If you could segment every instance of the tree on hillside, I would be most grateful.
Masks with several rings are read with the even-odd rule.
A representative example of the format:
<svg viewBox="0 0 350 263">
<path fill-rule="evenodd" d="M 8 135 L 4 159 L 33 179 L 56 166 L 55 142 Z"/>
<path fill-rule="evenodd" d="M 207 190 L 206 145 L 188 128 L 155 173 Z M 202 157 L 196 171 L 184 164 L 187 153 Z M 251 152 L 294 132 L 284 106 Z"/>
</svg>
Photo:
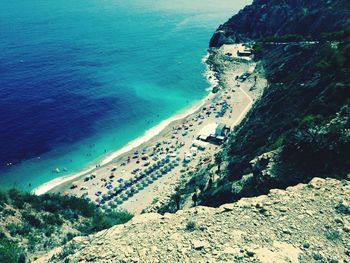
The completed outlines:
<svg viewBox="0 0 350 263">
<path fill-rule="evenodd" d="M 215 163 L 216 166 L 217 164 L 217 172 L 220 172 L 221 168 L 221 164 L 222 164 L 224 158 L 223 157 L 223 153 L 221 152 L 217 152 L 219 153 L 216 153 L 214 157 Z"/>
<path fill-rule="evenodd" d="M 176 209 L 179 210 L 180 210 L 181 196 L 182 195 L 178 192 L 177 192 L 173 195 L 173 199 L 176 205 Z"/>
<path fill-rule="evenodd" d="M 192 199 L 194 206 L 197 206 L 198 196 L 196 192 L 192 195 Z"/>
</svg>

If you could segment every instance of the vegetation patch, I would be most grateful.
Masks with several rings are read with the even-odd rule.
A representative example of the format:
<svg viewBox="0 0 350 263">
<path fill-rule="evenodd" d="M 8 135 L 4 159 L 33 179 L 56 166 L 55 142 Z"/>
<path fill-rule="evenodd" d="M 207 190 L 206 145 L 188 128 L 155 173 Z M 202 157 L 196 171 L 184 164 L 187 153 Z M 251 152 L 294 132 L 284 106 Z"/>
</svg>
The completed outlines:
<svg viewBox="0 0 350 263">
<path fill-rule="evenodd" d="M 27 257 L 34 257 L 36 253 L 64 244 L 69 241 L 75 236 L 80 235 L 88 235 L 111 227 L 118 224 L 123 224 L 131 219 L 133 215 L 126 211 L 122 210 L 118 210 L 106 212 L 102 212 L 96 208 L 93 204 L 84 199 L 71 196 L 63 196 L 56 194 L 47 194 L 39 196 L 13 189 L 8 190 L 0 190 L 0 217 L 3 223 L 3 229 L 0 230 L 4 234 L 0 236 L 0 262 L 17 262 L 27 254 Z"/>
<path fill-rule="evenodd" d="M 197 228 L 197 226 L 195 222 L 191 220 L 187 222 L 186 225 L 186 230 L 191 232 L 196 230 Z"/>
</svg>

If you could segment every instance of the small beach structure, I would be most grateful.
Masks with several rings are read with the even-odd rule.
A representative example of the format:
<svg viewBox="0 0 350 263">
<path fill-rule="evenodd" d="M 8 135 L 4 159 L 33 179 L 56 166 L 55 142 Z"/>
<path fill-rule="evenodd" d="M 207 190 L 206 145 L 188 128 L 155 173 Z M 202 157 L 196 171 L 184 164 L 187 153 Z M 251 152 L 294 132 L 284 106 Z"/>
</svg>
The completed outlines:
<svg viewBox="0 0 350 263">
<path fill-rule="evenodd" d="M 251 46 L 248 44 L 240 43 L 236 43 L 238 44 L 227 44 L 223 45 L 221 49 L 227 60 L 233 61 L 232 60 L 232 59 L 236 59 L 245 60 L 249 61 L 252 60 L 252 56 L 253 54 Z"/>
<path fill-rule="evenodd" d="M 252 49 L 248 47 L 247 47 L 244 45 L 240 45 L 238 48 L 238 50 L 237 55 L 241 57 L 248 57 L 252 55 Z"/>
<path fill-rule="evenodd" d="M 215 137 L 214 139 L 217 143 L 221 144 L 224 141 L 228 134 L 230 130 L 225 124 L 221 123 L 217 126 L 215 133 Z"/>
<path fill-rule="evenodd" d="M 215 135 L 216 129 L 218 126 L 219 125 L 215 123 L 211 123 L 203 127 L 200 131 L 198 135 L 198 139 L 202 141 L 208 142 L 209 141 L 211 136 Z"/>
<path fill-rule="evenodd" d="M 193 155 L 191 156 L 196 156 L 198 153 L 198 148 L 193 146 L 193 147 L 190 148 L 190 153 Z"/>
<path fill-rule="evenodd" d="M 232 54 L 237 54 L 237 44 L 226 44 L 224 45 L 223 46 L 223 51 L 226 56 L 231 57 L 234 55 Z"/>
<path fill-rule="evenodd" d="M 215 131 L 215 137 L 223 136 L 224 138 L 227 134 L 227 130 L 228 132 L 226 125 L 222 123 L 218 124 L 218 125 Z"/>
<path fill-rule="evenodd" d="M 201 140 L 194 140 L 192 144 L 192 146 L 198 148 L 200 150 L 205 150 L 207 147 L 209 143 Z"/>
<path fill-rule="evenodd" d="M 225 125 L 227 124 L 219 123 L 220 124 L 215 123 L 211 123 L 202 128 L 202 129 L 199 133 L 196 141 L 203 142 L 218 144 L 220 144 L 224 141 L 227 136 L 230 129 Z M 196 146 L 194 141 L 193 145 Z M 198 144 L 198 142 L 195 143 Z"/>
</svg>

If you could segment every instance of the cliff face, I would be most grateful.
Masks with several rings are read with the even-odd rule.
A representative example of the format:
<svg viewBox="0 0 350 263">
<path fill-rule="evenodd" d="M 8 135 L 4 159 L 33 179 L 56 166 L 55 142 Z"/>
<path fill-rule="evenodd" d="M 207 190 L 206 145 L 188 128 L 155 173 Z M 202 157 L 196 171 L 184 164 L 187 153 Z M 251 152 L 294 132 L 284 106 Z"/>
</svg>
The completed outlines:
<svg viewBox="0 0 350 263">
<path fill-rule="evenodd" d="M 219 47 L 223 44 L 228 43 L 239 42 L 248 39 L 256 39 L 293 34 L 300 35 L 312 39 L 318 39 L 323 32 L 332 32 L 341 30 L 346 24 L 350 24 L 349 15 L 350 2 L 346 0 L 319 0 L 315 1 L 305 0 L 286 0 L 282 1 L 276 0 L 255 0 L 252 5 L 246 7 L 224 24 L 220 26 L 210 41 L 210 47 Z"/>
<path fill-rule="evenodd" d="M 227 167 L 219 175 L 217 180 L 199 194 L 199 200 L 202 205 L 218 206 L 224 203 L 235 201 L 242 197 L 262 194 L 275 187 L 284 188 L 297 183 L 306 181 L 316 176 L 322 177 L 327 176 L 346 178 L 350 171 L 350 161 L 347 157 L 350 147 L 350 76 L 350 1 L 304 1 L 300 0 L 272 1 L 255 0 L 252 5 L 247 7 L 219 28 L 211 40 L 211 46 L 217 47 L 235 41 L 255 41 L 255 54 L 264 67 L 269 86 L 242 122 L 231 135 L 223 150 L 224 160 Z M 214 58 L 210 65 L 215 69 L 219 69 Z M 254 162 L 265 154 L 264 158 L 254 166 Z M 210 175 L 210 170 L 197 176 L 201 178 L 206 174 Z M 307 42 L 308 36 L 316 42 Z M 212 54 L 217 51 L 213 47 Z"/>
<path fill-rule="evenodd" d="M 350 206 L 350 182 L 342 182 L 332 179 L 323 179 L 315 178 L 308 184 L 302 184 L 289 188 L 285 191 L 272 189 L 268 195 L 244 199 L 234 204 L 227 204 L 217 208 L 198 207 L 163 216 L 156 214 L 148 214 L 137 216 L 125 225 L 116 226 L 92 236 L 75 238 L 66 246 L 54 250 L 36 262 L 282 262 L 348 262 L 350 258 L 350 224 L 349 220 Z"/>
</svg>

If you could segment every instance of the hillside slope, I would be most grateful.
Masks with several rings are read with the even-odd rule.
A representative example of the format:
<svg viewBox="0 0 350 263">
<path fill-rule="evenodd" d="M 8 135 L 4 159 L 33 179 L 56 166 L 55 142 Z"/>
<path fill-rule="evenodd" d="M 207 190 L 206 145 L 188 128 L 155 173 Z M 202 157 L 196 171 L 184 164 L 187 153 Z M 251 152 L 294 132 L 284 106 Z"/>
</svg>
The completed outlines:
<svg viewBox="0 0 350 263">
<path fill-rule="evenodd" d="M 264 69 L 269 86 L 239 126 L 233 131 L 216 164 L 221 164 L 221 171 L 203 170 L 195 175 L 195 181 L 199 182 L 206 178 L 208 183 L 206 187 L 196 186 L 201 191 L 198 198 L 201 205 L 217 206 L 237 200 L 242 197 L 253 196 L 266 193 L 271 188 L 284 188 L 294 184 L 307 181 L 316 176 L 344 178 L 350 173 L 350 159 L 347 157 L 350 149 L 350 6 L 348 1 L 337 0 L 331 1 L 307 1 L 299 0 L 271 1 L 255 0 L 252 5 L 245 8 L 218 29 L 211 41 L 211 53 L 210 66 L 215 70 L 220 81 L 221 61 L 216 58 L 217 48 L 224 44 L 240 41 L 255 41 L 254 52 Z M 189 185 L 182 187 L 185 195 L 194 187 Z M 305 15 L 301 17 L 301 10 Z"/>
<path fill-rule="evenodd" d="M 6 191 L 0 189 L 0 262 L 8 263 L 27 262 L 36 258 L 52 248 L 63 245 L 76 236 L 88 235 L 121 223 L 125 223 L 133 216 L 125 211 L 118 211 L 106 213 L 102 213 L 96 209 L 93 204 L 84 199 L 78 198 L 71 196 L 64 196 L 49 194 L 37 196 L 14 189 L 10 189 Z"/>
<path fill-rule="evenodd" d="M 334 179 L 325 179 L 315 178 L 308 184 L 300 184 L 285 191 L 279 190 L 271 190 L 269 195 L 243 199 L 236 203 L 224 205 L 218 208 L 197 207 L 162 216 L 158 214 L 146 214 L 137 216 L 125 225 L 120 225 L 91 236 L 73 239 L 70 243 L 63 248 L 57 249 L 35 262 L 193 262 L 273 262 L 325 262 L 350 262 L 350 183 L 346 181 L 338 181 Z"/>
<path fill-rule="evenodd" d="M 173 200 L 159 208 L 159 212 L 176 211 L 183 204 L 212 206 L 217 208 L 199 206 L 188 210 L 181 210 L 174 214 L 147 214 L 135 217 L 132 221 L 89 236 L 75 238 L 65 246 L 54 249 L 36 262 L 291 262 L 350 262 L 350 181 L 350 118 L 350 1 L 340 0 L 322 0 L 318 1 L 296 0 L 255 0 L 252 5 L 247 7 L 219 28 L 211 40 L 211 47 L 208 63 L 217 74 L 219 86 L 225 83 L 222 72 L 232 60 L 225 58 L 226 54 L 219 55 L 218 48 L 223 44 L 235 42 L 254 42 L 254 52 L 259 71 L 264 72 L 269 85 L 240 124 L 236 126 L 223 146 L 222 151 L 206 166 L 200 167 L 189 174 L 189 180 L 178 186 Z M 250 75 L 246 81 L 254 81 L 254 75 Z"/>
<path fill-rule="evenodd" d="M 259 39 L 279 35 L 277 36 L 296 34 L 303 36 L 310 39 L 318 39 L 325 32 L 335 32 L 343 29 L 345 25 L 350 25 L 350 3 L 346 0 L 320 0 L 316 1 L 304 0 L 286 0 L 282 1 L 276 0 L 255 0 L 252 5 L 246 7 L 228 21 L 219 27 L 210 42 L 210 47 L 219 47 L 224 43 L 243 42 L 248 39 Z"/>
</svg>

